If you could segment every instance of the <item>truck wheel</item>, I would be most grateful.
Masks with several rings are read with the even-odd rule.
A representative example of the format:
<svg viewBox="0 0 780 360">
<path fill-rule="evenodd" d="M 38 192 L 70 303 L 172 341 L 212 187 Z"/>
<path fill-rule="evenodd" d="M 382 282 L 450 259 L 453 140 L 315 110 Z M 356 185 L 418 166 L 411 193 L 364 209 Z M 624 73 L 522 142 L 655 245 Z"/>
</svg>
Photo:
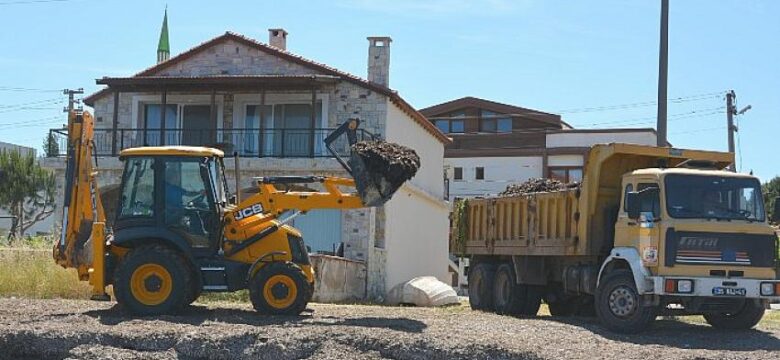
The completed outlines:
<svg viewBox="0 0 780 360">
<path fill-rule="evenodd" d="M 192 278 L 189 267 L 181 256 L 171 249 L 158 245 L 138 247 L 132 250 L 119 265 L 115 273 L 114 286 L 114 293 L 119 304 L 124 308 L 137 315 L 157 315 L 176 312 L 185 304 Z"/>
<path fill-rule="evenodd" d="M 482 263 L 478 263 L 469 269 L 468 276 L 468 292 L 471 309 L 489 311 L 493 310 L 493 285 L 495 273 L 494 265 Z"/>
<path fill-rule="evenodd" d="M 597 315 L 605 327 L 613 331 L 624 333 L 636 333 L 644 330 L 655 317 L 655 308 L 642 306 L 641 299 L 637 291 L 632 274 L 629 270 L 618 270 L 605 276 L 602 280 L 596 292 L 595 307 Z"/>
<path fill-rule="evenodd" d="M 305 309 L 311 296 L 313 290 L 301 268 L 290 262 L 274 262 L 263 267 L 251 278 L 249 285 L 250 299 L 256 311 L 264 314 L 277 315 L 298 315 Z"/>
<path fill-rule="evenodd" d="M 523 311 L 525 307 L 525 303 L 527 288 L 516 284 L 514 271 L 509 264 L 501 264 L 495 274 L 495 279 L 493 285 L 493 289 L 494 309 L 497 314 L 501 314 L 520 315 Z"/>
<path fill-rule="evenodd" d="M 511 264 L 501 264 L 497 270 L 494 283 L 494 306 L 496 313 L 501 314 L 532 316 L 536 315 L 540 306 L 542 292 L 539 287 L 522 284 L 517 284 L 514 269 Z"/>
<path fill-rule="evenodd" d="M 763 306 L 758 301 L 747 300 L 741 309 L 732 314 L 728 313 L 716 313 L 704 314 L 703 316 L 710 325 L 716 328 L 734 330 L 744 330 L 753 328 L 760 321 L 764 314 L 765 310 Z"/>
</svg>

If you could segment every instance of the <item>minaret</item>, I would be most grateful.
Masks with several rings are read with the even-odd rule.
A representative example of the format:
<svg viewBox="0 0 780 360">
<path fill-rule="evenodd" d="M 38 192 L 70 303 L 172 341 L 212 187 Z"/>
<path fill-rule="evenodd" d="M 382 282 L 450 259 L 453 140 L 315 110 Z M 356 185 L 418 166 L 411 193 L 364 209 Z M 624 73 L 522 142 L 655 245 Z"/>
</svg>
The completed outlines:
<svg viewBox="0 0 780 360">
<path fill-rule="evenodd" d="M 158 45 L 157 54 L 157 64 L 168 60 L 170 56 L 170 51 L 168 31 L 167 18 L 167 6 L 166 6 L 164 18 Z"/>
</svg>

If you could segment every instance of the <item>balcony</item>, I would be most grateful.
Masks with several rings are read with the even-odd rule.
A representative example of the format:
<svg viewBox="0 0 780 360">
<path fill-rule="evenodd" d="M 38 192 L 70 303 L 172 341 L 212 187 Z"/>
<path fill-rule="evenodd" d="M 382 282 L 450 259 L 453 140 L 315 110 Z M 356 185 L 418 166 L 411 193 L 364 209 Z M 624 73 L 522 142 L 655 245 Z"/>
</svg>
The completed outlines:
<svg viewBox="0 0 780 360">
<path fill-rule="evenodd" d="M 94 129 L 94 142 L 96 155 L 103 157 L 118 156 L 120 151 L 127 148 L 149 146 L 173 146 L 177 145 L 217 147 L 225 150 L 227 156 L 236 153 L 242 157 L 271 158 L 306 158 L 333 157 L 325 147 L 324 140 L 335 128 L 298 129 L 289 128 L 279 129 L 236 128 L 230 129 L 157 129 L 153 130 L 135 129 Z M 54 140 L 47 152 L 47 157 L 64 157 L 67 152 L 67 129 L 51 129 L 50 133 Z M 342 136 L 331 145 L 339 155 L 349 156 L 349 147 L 346 137 Z M 377 136 L 363 129 L 357 129 L 357 141 L 378 140 Z"/>
</svg>

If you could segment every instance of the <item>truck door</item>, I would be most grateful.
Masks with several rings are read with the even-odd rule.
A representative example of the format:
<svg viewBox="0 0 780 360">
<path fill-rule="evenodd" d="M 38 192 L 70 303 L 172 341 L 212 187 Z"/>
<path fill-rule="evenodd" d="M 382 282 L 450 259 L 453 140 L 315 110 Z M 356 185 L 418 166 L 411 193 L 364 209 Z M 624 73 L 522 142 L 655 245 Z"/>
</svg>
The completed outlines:
<svg viewBox="0 0 780 360">
<path fill-rule="evenodd" d="M 629 180 L 624 184 L 621 208 L 616 225 L 615 246 L 623 246 L 636 248 L 645 266 L 658 266 L 659 247 L 660 221 L 661 213 L 659 185 L 655 181 Z M 641 201 L 640 219 L 631 219 L 627 216 L 625 199 L 628 192 L 635 190 L 643 193 L 640 197 Z"/>
</svg>

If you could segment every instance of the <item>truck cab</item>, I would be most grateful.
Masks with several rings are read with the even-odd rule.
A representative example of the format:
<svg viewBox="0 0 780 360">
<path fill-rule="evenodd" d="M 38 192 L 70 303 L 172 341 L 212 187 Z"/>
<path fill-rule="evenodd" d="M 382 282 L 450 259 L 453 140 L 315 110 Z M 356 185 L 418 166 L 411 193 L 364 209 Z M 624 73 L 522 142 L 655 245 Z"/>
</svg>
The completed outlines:
<svg viewBox="0 0 780 360">
<path fill-rule="evenodd" d="M 780 300 L 780 283 L 777 276 L 778 237 L 768 224 L 759 180 L 753 176 L 712 169 L 677 167 L 673 168 L 643 168 L 623 174 L 622 180 L 620 208 L 615 225 L 614 248 L 602 267 L 602 273 L 615 257 L 625 258 L 630 265 L 638 295 L 644 297 L 644 305 L 656 307 L 659 313 L 673 307 L 683 314 L 702 314 L 713 325 L 729 328 L 747 328 L 758 322 L 768 302 Z M 619 317 L 619 310 L 606 315 Z M 606 296 L 614 297 L 616 293 L 607 291 Z"/>
</svg>

